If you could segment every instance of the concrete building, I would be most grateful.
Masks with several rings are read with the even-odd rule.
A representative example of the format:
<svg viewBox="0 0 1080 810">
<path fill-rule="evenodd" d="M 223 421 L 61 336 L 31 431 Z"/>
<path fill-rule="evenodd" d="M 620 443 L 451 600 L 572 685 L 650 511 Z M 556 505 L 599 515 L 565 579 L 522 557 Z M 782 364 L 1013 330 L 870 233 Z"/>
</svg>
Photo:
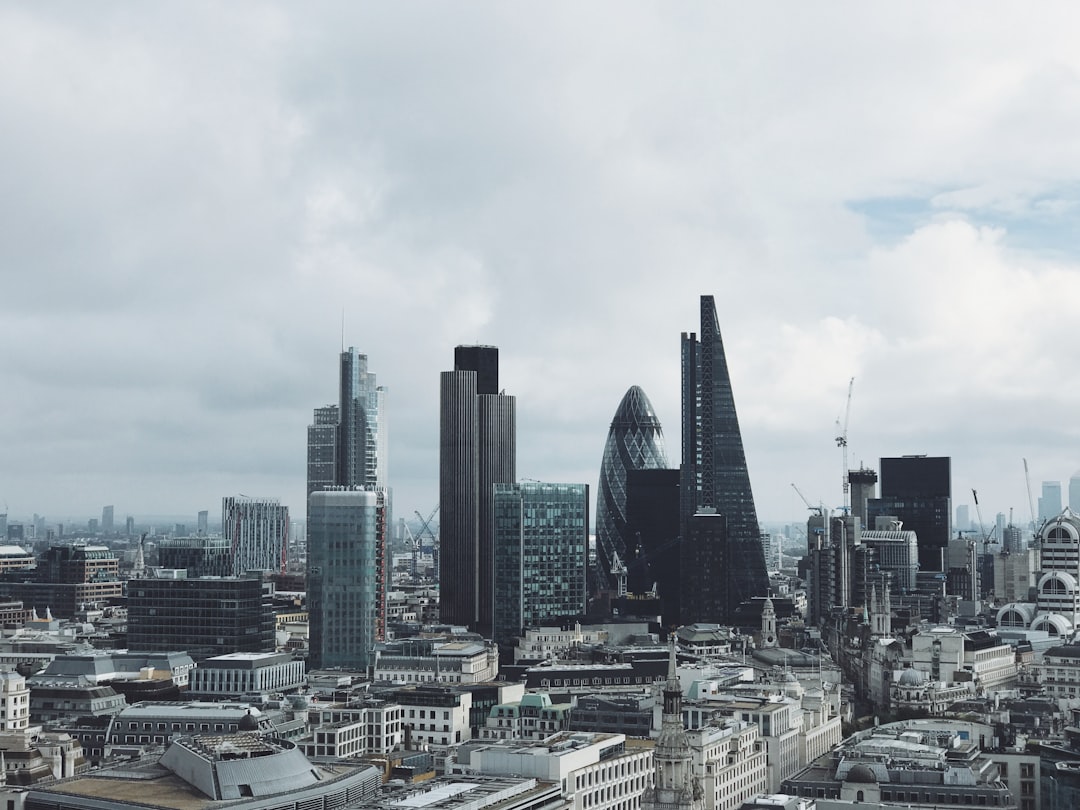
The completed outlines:
<svg viewBox="0 0 1080 810">
<path fill-rule="evenodd" d="M 226 804 L 236 810 L 254 810 L 258 808 L 321 808 L 358 803 L 377 794 L 381 780 L 379 769 L 367 764 L 335 763 L 332 769 L 313 764 L 293 743 L 246 732 L 179 737 L 159 758 L 136 758 L 56 783 L 31 789 L 25 796 L 25 808 L 63 807 L 72 810 L 104 810 L 119 806 L 135 810 L 183 807 L 189 810 L 207 810 Z"/>
<path fill-rule="evenodd" d="M 650 782 L 652 745 L 631 745 L 620 735 L 585 733 L 560 733 L 538 741 L 526 742 L 509 740 L 471 743 L 461 747 L 447 763 L 447 772 L 464 777 L 515 775 L 542 780 L 559 786 L 566 806 L 575 810 L 640 810 L 642 795 Z"/>
<path fill-rule="evenodd" d="M 412 639 L 397 640 L 378 645 L 374 652 L 374 680 L 394 683 L 411 684 L 424 683 L 463 684 L 480 683 L 495 680 L 498 674 L 498 649 L 490 642 L 477 639 L 430 638 Z"/>
<path fill-rule="evenodd" d="M 911 658 L 913 667 L 928 673 L 931 680 L 950 683 L 971 681 L 977 693 L 1016 686 L 1017 668 L 1014 648 L 991 631 L 962 632 L 956 628 L 941 626 L 918 633 L 912 637 Z"/>
<path fill-rule="evenodd" d="M 236 652 L 204 659 L 194 671 L 190 691 L 192 698 L 211 700 L 238 699 L 244 697 L 254 698 L 271 694 L 295 692 L 306 685 L 305 666 L 303 661 L 293 659 L 291 655 L 283 653 L 244 653 Z"/>
<path fill-rule="evenodd" d="M 308 725 L 313 731 L 298 742 L 305 754 L 318 761 L 362 754 L 385 754 L 404 749 L 407 732 L 404 716 L 404 709 L 396 700 L 368 699 L 359 702 L 333 703 L 320 702 L 310 704 L 308 711 Z"/>
</svg>

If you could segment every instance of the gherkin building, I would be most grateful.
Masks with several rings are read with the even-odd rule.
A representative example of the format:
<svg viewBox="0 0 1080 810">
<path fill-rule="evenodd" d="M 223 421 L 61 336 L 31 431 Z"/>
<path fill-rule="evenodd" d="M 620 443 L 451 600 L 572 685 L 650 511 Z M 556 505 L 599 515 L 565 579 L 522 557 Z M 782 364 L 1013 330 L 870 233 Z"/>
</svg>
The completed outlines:
<svg viewBox="0 0 1080 810">
<path fill-rule="evenodd" d="M 606 442 L 600 472 L 596 518 L 596 541 L 597 563 L 592 579 L 596 588 L 617 588 L 617 578 L 611 574 L 617 558 L 625 565 L 628 559 L 628 548 L 633 552 L 634 544 L 628 536 L 627 507 L 627 483 L 628 471 L 642 469 L 666 469 L 668 464 L 662 428 L 651 403 L 642 389 L 635 385 L 630 388 L 623 397 L 612 421 Z"/>
</svg>

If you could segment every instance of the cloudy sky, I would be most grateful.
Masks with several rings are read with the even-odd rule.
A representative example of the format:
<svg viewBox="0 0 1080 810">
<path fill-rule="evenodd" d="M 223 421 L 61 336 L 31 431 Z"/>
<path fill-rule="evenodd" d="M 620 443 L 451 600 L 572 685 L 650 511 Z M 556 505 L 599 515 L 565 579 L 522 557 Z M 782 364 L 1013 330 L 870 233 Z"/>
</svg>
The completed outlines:
<svg viewBox="0 0 1080 810">
<path fill-rule="evenodd" d="M 987 524 L 997 510 L 1029 515 L 1022 460 L 1028 458 L 1036 498 L 1041 480 L 1067 480 L 1080 466 L 1080 55 L 1076 4 L 654 3 L 96 3 L 0 4 L 0 501 L 13 516 L 90 517 L 114 503 L 118 515 L 218 513 L 223 494 L 275 495 L 303 516 L 306 429 L 313 407 L 334 401 L 342 329 L 391 392 L 391 478 L 398 515 L 437 503 L 438 372 L 451 367 L 454 344 L 483 342 L 500 346 L 503 386 L 518 397 L 518 475 L 543 480 L 596 482 L 607 426 L 626 388 L 639 383 L 658 409 L 673 463 L 679 448 L 679 332 L 697 330 L 698 295 L 716 296 L 760 517 L 801 520 L 807 511 L 789 484 L 828 505 L 839 506 L 842 459 L 834 441 L 850 378 L 855 377 L 849 428 L 851 465 L 909 452 L 952 456 L 955 504 L 977 489 Z"/>
</svg>

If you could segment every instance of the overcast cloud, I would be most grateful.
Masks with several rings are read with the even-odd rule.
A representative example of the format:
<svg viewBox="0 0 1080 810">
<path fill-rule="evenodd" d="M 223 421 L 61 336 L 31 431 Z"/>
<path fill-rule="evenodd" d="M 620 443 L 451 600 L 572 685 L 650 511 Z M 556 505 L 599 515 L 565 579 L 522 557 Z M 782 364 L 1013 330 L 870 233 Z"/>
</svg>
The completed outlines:
<svg viewBox="0 0 1080 810">
<path fill-rule="evenodd" d="M 438 379 L 460 342 L 499 345 L 503 386 L 518 397 L 518 475 L 595 485 L 608 424 L 626 388 L 641 384 L 659 411 L 673 461 L 679 457 L 679 332 L 697 330 L 698 295 L 716 296 L 760 516 L 768 521 L 803 518 L 793 481 L 814 501 L 840 505 L 841 457 L 833 438 L 850 377 L 855 377 L 849 432 L 852 465 L 910 452 L 952 456 L 954 503 L 967 503 L 977 487 L 987 523 L 997 510 L 1029 515 L 1021 458 L 1030 460 L 1033 482 L 1065 480 L 1080 467 L 1080 347 L 1076 315 L 1080 294 L 1080 58 L 1076 4 L 652 3 L 100 3 L 0 4 L 0 387 L 0 501 L 13 516 L 90 517 L 114 503 L 118 515 L 218 513 L 223 494 L 274 495 L 303 516 L 306 430 L 314 407 L 334 401 L 342 331 L 390 391 L 390 473 L 398 515 L 429 511 L 438 500 Z"/>
</svg>

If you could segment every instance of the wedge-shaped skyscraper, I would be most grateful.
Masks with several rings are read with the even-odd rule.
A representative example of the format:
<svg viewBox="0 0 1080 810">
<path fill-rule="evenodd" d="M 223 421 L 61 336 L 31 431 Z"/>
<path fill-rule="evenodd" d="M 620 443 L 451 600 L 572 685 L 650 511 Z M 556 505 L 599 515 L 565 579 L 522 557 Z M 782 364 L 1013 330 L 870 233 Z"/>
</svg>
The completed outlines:
<svg viewBox="0 0 1080 810">
<path fill-rule="evenodd" d="M 605 446 L 600 471 L 596 524 L 597 566 L 593 579 L 600 586 L 617 587 L 616 577 L 612 575 L 617 559 L 624 567 L 639 551 L 635 537 L 630 536 L 627 499 L 628 475 L 631 470 L 662 469 L 668 465 L 662 429 L 651 403 L 643 390 L 635 384 L 625 393 L 612 420 Z"/>
<path fill-rule="evenodd" d="M 767 596 L 768 584 L 760 531 L 730 379 L 713 296 L 700 297 L 700 335 L 682 333 L 682 384 L 681 549 L 683 580 L 682 622 L 726 622 L 733 619 L 738 605 L 754 596 Z M 697 514 L 716 514 L 724 520 L 693 521 Z"/>
</svg>

